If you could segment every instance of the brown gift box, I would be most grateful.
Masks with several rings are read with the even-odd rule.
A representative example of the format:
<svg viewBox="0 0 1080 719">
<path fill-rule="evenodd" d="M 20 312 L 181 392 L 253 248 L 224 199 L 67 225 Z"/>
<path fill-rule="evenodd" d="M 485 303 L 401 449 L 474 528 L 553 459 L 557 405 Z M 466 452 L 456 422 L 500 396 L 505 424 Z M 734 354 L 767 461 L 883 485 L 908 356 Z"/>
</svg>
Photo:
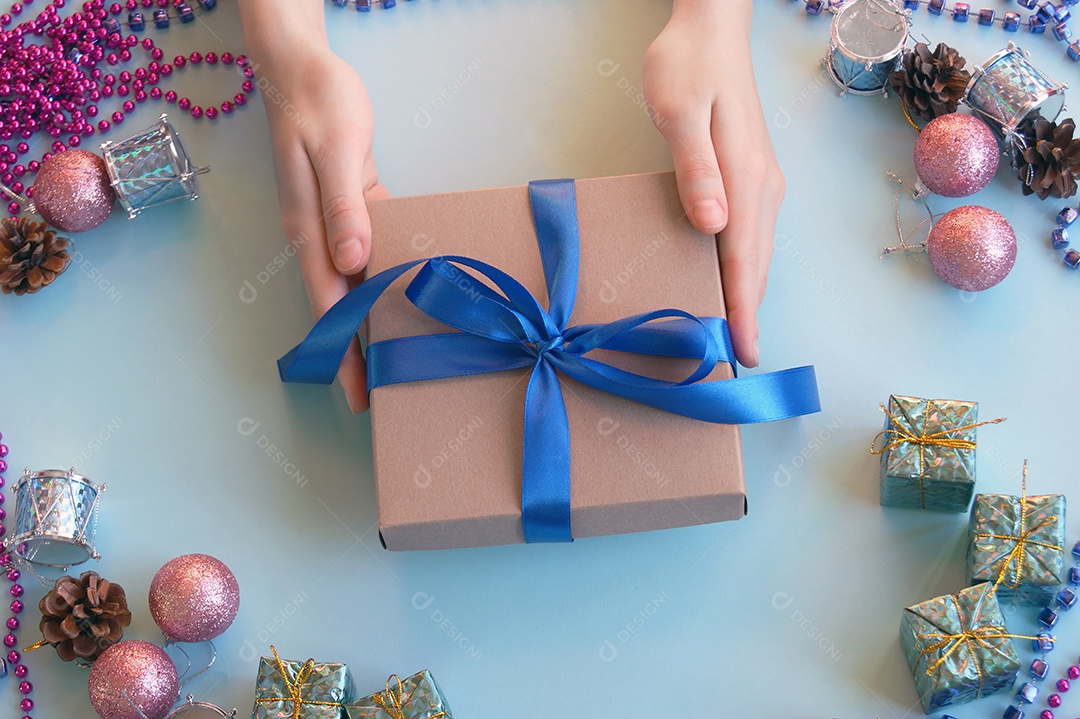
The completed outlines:
<svg viewBox="0 0 1080 719">
<path fill-rule="evenodd" d="M 531 367 L 496 373 L 381 386 L 371 392 L 371 418 L 380 532 L 384 545 L 391 550 L 443 549 L 524 542 L 521 517 L 521 462 L 524 399 Z M 689 419 L 596 390 L 559 375 L 571 437 L 571 524 L 574 538 L 651 530 L 737 519 L 745 515 L 746 505 L 739 428 Z M 716 240 L 696 232 L 684 215 L 672 172 L 576 181 L 581 266 L 571 325 L 614 321 L 638 313 L 667 308 L 682 309 L 698 316 L 724 316 Z M 368 204 L 375 238 L 367 273 L 372 274 L 411 260 L 438 255 L 461 255 L 487 262 L 516 278 L 546 307 L 547 294 L 526 185 L 505 188 L 373 201 Z M 407 280 L 396 282 L 373 308 L 367 320 L 367 341 L 447 332 L 449 328 L 415 309 L 404 295 Z M 681 380 L 697 366 L 693 361 L 598 351 L 589 355 L 628 370 L 668 380 Z M 731 367 L 722 363 L 708 379 L 731 378 Z"/>
</svg>

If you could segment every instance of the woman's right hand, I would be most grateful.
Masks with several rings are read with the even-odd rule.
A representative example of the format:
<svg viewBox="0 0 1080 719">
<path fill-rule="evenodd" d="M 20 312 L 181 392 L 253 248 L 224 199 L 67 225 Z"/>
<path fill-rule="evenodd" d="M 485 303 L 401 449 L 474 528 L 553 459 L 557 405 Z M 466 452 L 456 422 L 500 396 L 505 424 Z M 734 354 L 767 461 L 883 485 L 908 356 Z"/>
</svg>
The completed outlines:
<svg viewBox="0 0 1080 719">
<path fill-rule="evenodd" d="M 265 0 L 257 4 L 244 2 L 245 37 L 256 71 L 268 118 L 283 227 L 288 241 L 295 247 L 312 313 L 317 320 L 356 283 L 369 258 L 372 237 L 365 201 L 389 194 L 379 182 L 373 151 L 373 113 L 367 93 L 359 75 L 328 48 L 321 12 L 308 14 L 317 16 L 319 27 L 280 32 L 290 24 L 278 24 L 262 33 L 266 17 L 247 17 L 266 12 Z M 337 375 L 353 413 L 367 409 L 366 372 L 358 341 L 354 340 Z M 309 34 L 303 41 L 290 34 Z"/>
</svg>

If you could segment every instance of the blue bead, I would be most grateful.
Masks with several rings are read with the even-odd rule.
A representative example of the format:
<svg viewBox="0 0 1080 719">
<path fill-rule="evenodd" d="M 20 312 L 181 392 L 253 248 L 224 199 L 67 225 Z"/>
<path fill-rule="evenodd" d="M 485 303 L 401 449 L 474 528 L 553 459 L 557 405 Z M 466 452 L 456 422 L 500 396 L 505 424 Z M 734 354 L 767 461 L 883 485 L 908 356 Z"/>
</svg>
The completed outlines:
<svg viewBox="0 0 1080 719">
<path fill-rule="evenodd" d="M 928 12 L 935 15 L 941 15 L 944 7 L 944 0 L 929 0 L 927 7 Z"/>
<path fill-rule="evenodd" d="M 1020 24 L 1021 18 L 1018 13 L 1009 11 L 1004 14 L 1003 19 L 1003 29 L 1008 32 L 1016 32 L 1018 29 Z"/>
<path fill-rule="evenodd" d="M 1068 579 L 1069 584 L 1076 586 L 1080 585 L 1080 565 L 1074 566 L 1069 570 Z"/>
<path fill-rule="evenodd" d="M 128 18 L 128 25 L 132 31 L 136 31 L 136 32 L 145 30 L 145 21 L 141 12 L 130 12 Z"/>
<path fill-rule="evenodd" d="M 1059 617 L 1058 613 L 1050 607 L 1045 607 L 1039 614 L 1037 618 L 1039 623 L 1048 629 L 1052 628 L 1057 624 Z"/>
<path fill-rule="evenodd" d="M 162 9 L 154 10 L 153 16 L 155 27 L 159 29 L 166 29 L 169 27 L 170 21 L 167 11 Z"/>
<path fill-rule="evenodd" d="M 1080 1 L 1080 0 L 1063 0 L 1063 5 L 1067 7 L 1069 7 L 1077 5 Z"/>
<path fill-rule="evenodd" d="M 1068 232 L 1064 227 L 1059 227 L 1052 231 L 1051 239 L 1052 245 L 1056 250 L 1064 250 L 1070 243 Z"/>
<path fill-rule="evenodd" d="M 396 0 L 382 0 L 382 8 L 387 9 L 392 8 L 396 6 Z"/>
<path fill-rule="evenodd" d="M 1057 10 L 1057 6 L 1052 2 L 1044 2 L 1038 5 L 1036 12 L 1036 16 L 1045 22 L 1050 22 L 1053 18 Z"/>
<path fill-rule="evenodd" d="M 1072 37 L 1073 33 L 1066 23 L 1059 23 L 1053 27 L 1053 34 L 1056 39 L 1060 41 L 1066 41 Z"/>
<path fill-rule="evenodd" d="M 1077 209 L 1072 207 L 1066 207 L 1061 210 L 1057 216 L 1057 224 L 1062 227 L 1067 227 L 1072 225 L 1080 215 Z"/>
<path fill-rule="evenodd" d="M 332 0 L 333 4 L 339 7 L 344 7 L 348 4 L 348 0 Z"/>
<path fill-rule="evenodd" d="M 1067 611 L 1077 604 L 1077 594 L 1065 586 L 1056 595 L 1055 600 L 1061 609 Z"/>
<path fill-rule="evenodd" d="M 114 18 L 108 19 L 104 22 L 104 28 L 108 34 L 119 33 L 121 29 L 119 21 Z"/>
<path fill-rule="evenodd" d="M 1053 637 L 1049 633 L 1041 632 L 1035 636 L 1039 637 L 1032 641 L 1033 649 L 1034 651 L 1042 653 L 1050 652 L 1054 649 L 1055 641 Z M 1076 254 L 1080 257 L 1080 252 Z"/>
<path fill-rule="evenodd" d="M 980 25 L 989 26 L 993 25 L 995 17 L 995 10 L 988 8 L 984 8 L 979 11 L 978 22 Z"/>
<path fill-rule="evenodd" d="M 970 12 L 970 7 L 968 3 L 955 2 L 953 8 L 952 13 L 954 22 L 967 22 Z"/>
<path fill-rule="evenodd" d="M 370 12 L 371 8 L 371 0 L 355 0 L 356 6 L 357 11 L 362 12 Z"/>
<path fill-rule="evenodd" d="M 1075 62 L 1080 62 L 1080 41 L 1075 41 L 1067 47 L 1067 54 L 1069 58 Z"/>
<path fill-rule="evenodd" d="M 1062 23 L 1067 21 L 1071 18 L 1071 13 L 1065 5 L 1060 5 L 1055 13 L 1054 18 L 1057 22 Z"/>
<path fill-rule="evenodd" d="M 1025 714 L 1020 708 L 1014 705 L 1009 705 L 1003 714 L 1001 719 L 1024 719 Z"/>
<path fill-rule="evenodd" d="M 1037 34 L 1045 33 L 1047 23 L 1036 16 L 1031 16 L 1029 20 L 1028 27 L 1030 33 Z"/>
<path fill-rule="evenodd" d="M 806 0 L 805 5 L 805 9 L 808 14 L 815 15 L 820 15 L 825 6 L 824 0 Z"/>
<path fill-rule="evenodd" d="M 1072 554 L 1074 558 L 1080 561 L 1080 539 L 1074 545 L 1072 549 Z"/>
<path fill-rule="evenodd" d="M 1037 0 L 1017 0 L 1017 4 L 1018 4 L 1026 9 L 1034 9 L 1037 3 Z"/>
<path fill-rule="evenodd" d="M 919 0 L 904 0 L 904 9 L 913 11 L 918 9 L 919 5 Z"/>
<path fill-rule="evenodd" d="M 1048 663 L 1041 659 L 1035 659 L 1032 662 L 1029 672 L 1030 676 L 1037 681 L 1040 681 L 1045 679 L 1049 671 L 1049 667 Z"/>
<path fill-rule="evenodd" d="M 1034 703 L 1038 696 L 1038 689 L 1034 684 L 1027 682 L 1022 685 L 1018 690 L 1016 694 L 1019 701 L 1023 704 L 1029 704 Z"/>
<path fill-rule="evenodd" d="M 195 16 L 193 10 L 188 3 L 184 2 L 176 4 L 176 6 L 179 18 L 182 23 L 189 23 L 195 20 Z"/>
<path fill-rule="evenodd" d="M 1080 252 L 1074 249 L 1068 249 L 1063 258 L 1064 263 L 1071 268 L 1076 269 L 1080 266 Z M 1071 571 L 1070 578 L 1070 583 L 1076 584 L 1080 584 L 1080 577 L 1076 577 L 1078 581 L 1073 582 L 1074 575 L 1072 573 L 1078 568 L 1074 567 Z"/>
<path fill-rule="evenodd" d="M 199 0 L 200 4 L 204 10 L 209 11 L 214 9 L 217 4 L 217 0 Z"/>
</svg>

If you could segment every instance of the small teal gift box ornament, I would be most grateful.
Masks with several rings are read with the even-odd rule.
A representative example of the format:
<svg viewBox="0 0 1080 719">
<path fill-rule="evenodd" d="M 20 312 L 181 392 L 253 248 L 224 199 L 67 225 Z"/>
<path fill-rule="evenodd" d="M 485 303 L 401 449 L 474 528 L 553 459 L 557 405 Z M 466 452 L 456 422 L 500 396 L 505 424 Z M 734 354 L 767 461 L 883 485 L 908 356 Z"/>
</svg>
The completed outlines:
<svg viewBox="0 0 1080 719">
<path fill-rule="evenodd" d="M 360 699 L 346 705 L 346 719 L 453 719 L 450 709 L 435 680 L 429 671 L 425 670 L 403 680 L 392 674 L 386 683 L 385 690 Z"/>
</svg>

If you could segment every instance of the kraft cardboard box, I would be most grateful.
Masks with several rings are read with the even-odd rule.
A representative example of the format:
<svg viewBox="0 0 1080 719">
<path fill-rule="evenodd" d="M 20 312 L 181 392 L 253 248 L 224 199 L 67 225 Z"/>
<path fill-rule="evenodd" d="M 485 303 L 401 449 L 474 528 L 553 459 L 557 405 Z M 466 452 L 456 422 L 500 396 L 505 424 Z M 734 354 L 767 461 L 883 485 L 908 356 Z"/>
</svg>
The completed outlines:
<svg viewBox="0 0 1080 719">
<path fill-rule="evenodd" d="M 530 368 L 488 374 L 381 386 L 371 392 L 371 414 L 380 532 L 386 548 L 393 550 L 443 549 L 524 542 L 521 517 L 521 462 L 524 400 Z M 746 515 L 746 497 L 738 427 L 693 420 L 616 397 L 560 376 L 571 437 L 571 524 L 574 538 L 651 530 L 737 519 Z M 699 234 L 684 216 L 672 172 L 576 181 L 581 267 L 571 324 L 611 322 L 641 312 L 674 307 L 703 317 L 725 315 L 715 237 Z M 482 260 L 515 277 L 546 307 L 546 289 L 526 185 L 506 188 L 382 200 L 369 203 L 374 239 L 368 276 L 413 259 L 455 254 Z M 367 341 L 449 331 L 446 326 L 421 313 L 406 300 L 404 280 L 395 284 L 374 307 L 367 321 Z M 589 355 L 631 371 L 669 380 L 684 379 L 698 363 L 684 360 L 599 351 Z M 708 379 L 731 378 L 731 368 L 723 363 Z"/>
</svg>

